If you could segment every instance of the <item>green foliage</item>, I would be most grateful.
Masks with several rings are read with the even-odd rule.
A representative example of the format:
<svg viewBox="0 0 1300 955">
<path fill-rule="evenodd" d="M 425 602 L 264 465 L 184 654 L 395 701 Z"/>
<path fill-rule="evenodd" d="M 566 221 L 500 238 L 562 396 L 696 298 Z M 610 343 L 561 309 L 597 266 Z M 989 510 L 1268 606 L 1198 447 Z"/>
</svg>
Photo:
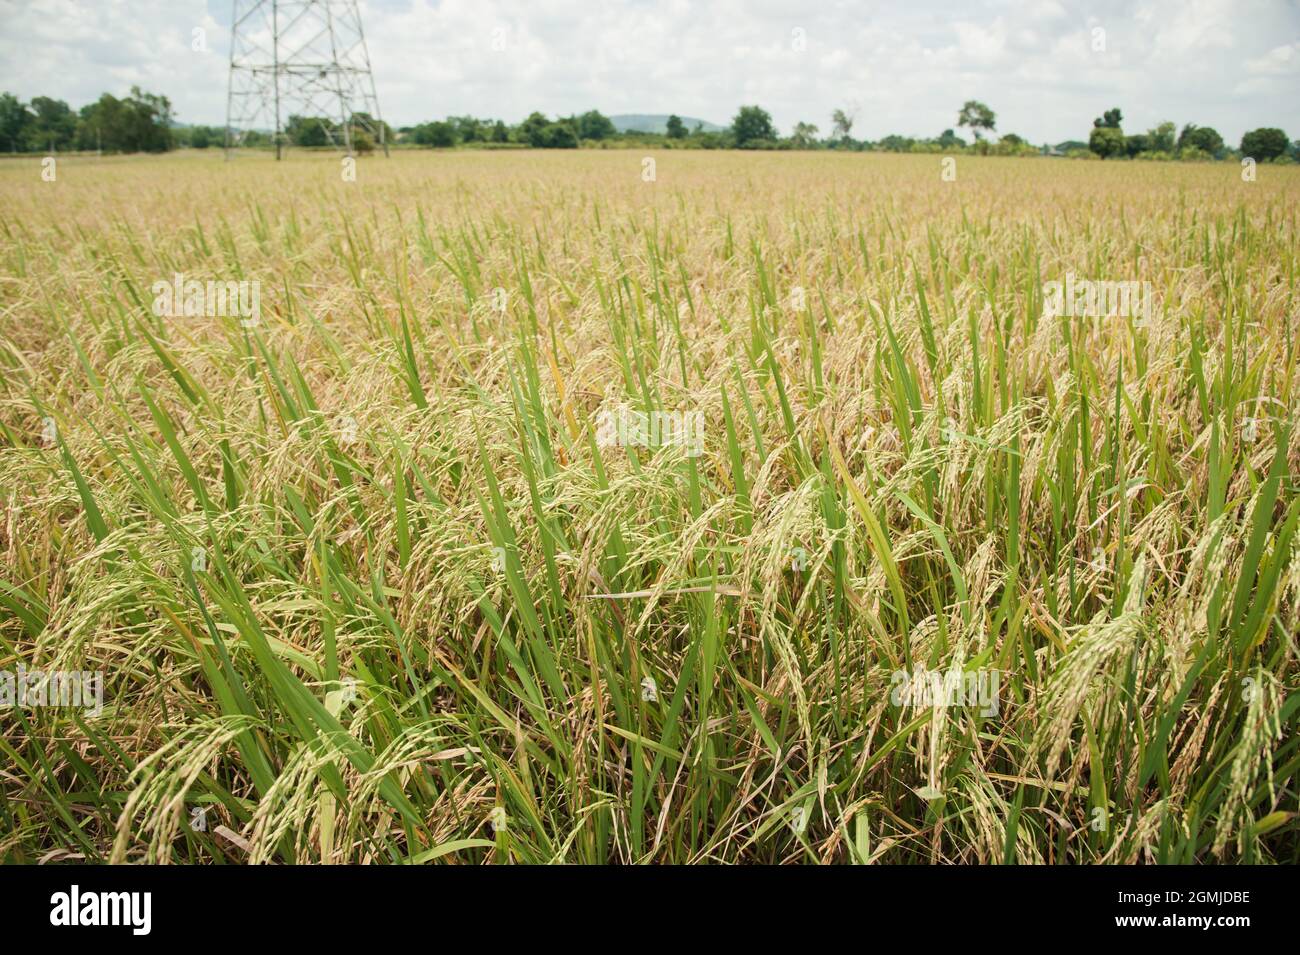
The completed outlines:
<svg viewBox="0 0 1300 955">
<path fill-rule="evenodd" d="M 937 141 L 939 146 L 945 150 L 950 150 L 962 148 L 966 145 L 965 141 L 960 137 L 956 135 L 953 129 L 949 128 L 944 130 L 939 137 Z"/>
<path fill-rule="evenodd" d="M 687 130 L 681 118 L 675 114 L 669 116 L 667 123 L 667 136 L 671 139 L 684 139 L 687 135 Z"/>
<path fill-rule="evenodd" d="M 996 115 L 989 107 L 981 102 L 969 99 L 962 107 L 959 113 L 958 126 L 970 128 L 977 139 L 983 139 L 983 132 L 990 132 L 994 130 L 996 122 Z"/>
<path fill-rule="evenodd" d="M 709 150 L 730 148 L 734 143 L 730 132 L 703 131 L 697 128 L 687 140 L 693 147 Z"/>
<path fill-rule="evenodd" d="M 352 132 L 351 142 L 353 151 L 358 154 L 365 155 L 374 151 L 376 144 L 371 134 L 367 131 L 363 129 L 354 129 Z"/>
<path fill-rule="evenodd" d="M 566 149 L 577 148 L 580 144 L 578 134 L 569 121 L 548 123 L 539 129 L 535 138 L 529 141 L 533 146 L 541 148 L 556 149 Z"/>
<path fill-rule="evenodd" d="M 224 145 L 224 135 L 222 131 L 213 127 L 200 125 L 176 132 L 178 140 L 181 145 L 188 144 L 191 148 L 200 149 L 206 149 L 211 147 Z"/>
<path fill-rule="evenodd" d="M 411 139 L 418 145 L 439 148 L 444 148 L 456 145 L 457 139 L 456 130 L 450 122 L 442 121 L 436 121 L 419 125 L 412 130 Z"/>
<path fill-rule="evenodd" d="M 1124 155 L 1131 157 L 1137 156 L 1140 153 L 1148 151 L 1152 148 L 1150 136 L 1146 134 L 1136 134 L 1125 137 L 1125 142 Z"/>
<path fill-rule="evenodd" d="M 1009 133 L 1000 138 L 997 144 L 993 145 L 989 151 L 992 155 L 1005 156 L 1030 156 L 1039 154 L 1039 149 L 1030 144 L 1017 134 Z"/>
<path fill-rule="evenodd" d="M 171 104 L 166 97 L 144 92 L 137 87 L 132 87 L 130 96 L 122 100 L 105 93 L 94 103 L 81 109 L 76 138 L 76 147 L 85 150 L 102 149 L 107 152 L 161 152 L 174 148 L 174 139 L 171 127 Z"/>
<path fill-rule="evenodd" d="M 1177 147 L 1180 153 L 1192 148 L 1202 151 L 1212 158 L 1218 158 L 1224 150 L 1224 142 L 1220 134 L 1211 127 L 1199 127 L 1193 124 L 1186 124 L 1180 134 L 1177 143 Z"/>
<path fill-rule="evenodd" d="M 330 145 L 332 133 L 335 127 L 328 119 L 321 117 L 307 117 L 290 114 L 284 128 L 284 136 L 290 144 L 300 147 L 321 147 Z"/>
<path fill-rule="evenodd" d="M 404 140 L 418 146 L 433 148 L 449 148 L 458 144 L 489 143 L 504 143 L 509 141 L 509 129 L 502 121 L 465 116 L 450 116 L 443 120 L 422 123 L 405 130 Z"/>
<path fill-rule="evenodd" d="M 33 119 L 32 114 L 16 96 L 4 91 L 0 96 L 0 149 L 15 152 L 25 151 L 27 147 L 26 131 Z"/>
<path fill-rule="evenodd" d="M 758 148 L 775 140 L 777 136 L 769 112 L 755 105 L 741 107 L 733 120 L 731 128 L 737 148 Z"/>
<path fill-rule="evenodd" d="M 490 131 L 490 127 L 482 121 L 472 116 L 467 115 L 447 117 L 446 125 L 451 129 L 452 137 L 452 142 L 440 142 L 436 145 L 453 145 L 457 142 L 468 143 L 486 141 Z M 446 138 L 439 132 L 439 140 Z"/>
<path fill-rule="evenodd" d="M 1126 140 L 1121 128 L 1104 126 L 1098 126 L 1093 129 L 1089 138 L 1089 149 L 1102 159 L 1124 155 L 1126 145 Z"/>
<path fill-rule="evenodd" d="M 854 116 L 842 109 L 838 108 L 832 111 L 833 139 L 843 142 L 849 140 L 852 127 L 854 123 Z"/>
<path fill-rule="evenodd" d="M 1150 150 L 1173 154 L 1176 147 L 1176 125 L 1171 121 L 1163 121 L 1147 133 Z"/>
<path fill-rule="evenodd" d="M 534 111 L 518 126 L 518 133 L 520 141 L 527 142 L 530 146 L 538 147 L 542 145 L 542 132 L 551 122 L 544 114 Z"/>
<path fill-rule="evenodd" d="M 25 137 L 29 151 L 63 150 L 71 148 L 75 142 L 78 118 L 66 102 L 42 96 L 32 98 L 29 109 L 33 116 L 32 121 L 26 126 Z"/>
<path fill-rule="evenodd" d="M 382 137 L 384 142 L 391 142 L 395 139 L 392 129 L 385 123 L 378 120 L 364 112 L 356 112 L 351 115 L 350 121 L 353 131 L 354 146 L 357 134 L 364 133 L 370 138 L 372 143 L 376 142 Z"/>
<path fill-rule="evenodd" d="M 1246 133 L 1242 138 L 1240 151 L 1243 155 L 1251 157 L 1259 161 L 1271 160 L 1286 154 L 1289 144 L 1287 136 L 1280 128 L 1259 128 Z"/>
<path fill-rule="evenodd" d="M 895 134 L 891 134 L 883 138 L 876 143 L 876 148 L 881 150 L 895 152 L 909 152 L 916 141 L 912 138 Z"/>
<path fill-rule="evenodd" d="M 1094 120 L 1094 128 L 1120 129 L 1122 121 L 1122 111 L 1118 108 L 1113 108 L 1104 112 L 1103 116 Z"/>
<path fill-rule="evenodd" d="M 577 117 L 575 125 L 578 137 L 585 140 L 601 141 L 612 138 L 617 135 L 617 131 L 612 121 L 598 110 L 591 110 Z"/>
<path fill-rule="evenodd" d="M 809 148 L 815 144 L 818 131 L 818 127 L 814 124 L 801 121 L 795 125 L 791 139 L 794 145 L 798 148 Z"/>
</svg>

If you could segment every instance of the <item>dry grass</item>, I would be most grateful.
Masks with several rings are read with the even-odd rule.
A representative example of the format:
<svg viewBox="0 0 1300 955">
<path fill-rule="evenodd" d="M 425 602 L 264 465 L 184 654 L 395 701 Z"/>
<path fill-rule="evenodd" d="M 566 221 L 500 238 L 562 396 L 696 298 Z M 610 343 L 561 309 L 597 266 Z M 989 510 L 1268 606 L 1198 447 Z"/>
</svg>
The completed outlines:
<svg viewBox="0 0 1300 955">
<path fill-rule="evenodd" d="M 957 182 L 941 182 L 938 156 L 659 153 L 652 184 L 635 152 L 528 153 L 365 158 L 349 184 L 334 158 L 64 160 L 48 184 L 35 160 L 0 164 L 0 668 L 103 670 L 104 713 L 49 707 L 0 710 L 0 858 L 180 861 L 958 862 L 1297 861 L 1300 574 L 1296 361 L 1300 170 L 1266 167 L 1248 184 L 1233 166 L 959 158 Z M 1152 319 L 1044 317 L 1042 284 L 1066 276 L 1152 283 Z M 261 319 L 155 316 L 151 285 L 186 278 L 261 281 Z M 635 411 L 702 413 L 704 451 L 599 445 L 597 414 L 622 404 Z M 955 669 L 999 673 L 998 709 L 894 705 L 895 673 Z"/>
</svg>

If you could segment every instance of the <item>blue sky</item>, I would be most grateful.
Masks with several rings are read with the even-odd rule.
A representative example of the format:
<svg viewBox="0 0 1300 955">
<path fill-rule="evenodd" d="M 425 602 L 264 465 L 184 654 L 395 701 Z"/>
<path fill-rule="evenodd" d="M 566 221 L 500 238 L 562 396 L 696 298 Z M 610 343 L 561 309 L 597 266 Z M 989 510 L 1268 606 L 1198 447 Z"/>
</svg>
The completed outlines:
<svg viewBox="0 0 1300 955">
<path fill-rule="evenodd" d="M 931 136 L 954 124 L 962 101 L 979 98 L 997 111 L 999 132 L 1015 132 L 1035 142 L 1085 138 L 1093 118 L 1114 105 L 1123 109 L 1126 132 L 1142 131 L 1165 119 L 1214 126 L 1234 145 L 1245 130 L 1268 124 L 1300 138 L 1300 5 L 1282 0 L 979 0 L 884 2 L 741 0 L 365 0 L 362 11 L 383 116 L 395 127 L 462 112 L 516 121 L 535 109 L 552 114 L 597 108 L 607 113 L 679 113 L 726 124 L 740 104 L 757 103 L 769 110 L 783 133 L 803 119 L 829 130 L 831 110 L 844 107 L 856 113 L 855 135 L 874 139 L 890 133 Z M 52 95 L 79 106 L 105 92 L 124 93 L 133 83 L 170 97 L 181 122 L 220 124 L 224 120 L 230 0 L 0 0 L 0 88 L 21 96 Z M 195 28 L 206 30 L 208 52 L 190 49 Z"/>
</svg>

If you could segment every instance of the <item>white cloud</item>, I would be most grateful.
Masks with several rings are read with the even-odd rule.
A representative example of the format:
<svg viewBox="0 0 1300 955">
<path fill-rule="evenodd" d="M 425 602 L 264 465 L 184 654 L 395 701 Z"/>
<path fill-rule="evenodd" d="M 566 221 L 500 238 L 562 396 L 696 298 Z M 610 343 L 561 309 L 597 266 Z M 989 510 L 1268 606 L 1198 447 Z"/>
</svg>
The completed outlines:
<svg viewBox="0 0 1300 955">
<path fill-rule="evenodd" d="M 605 112 L 676 112 L 726 124 L 741 104 L 760 102 L 786 132 L 800 119 L 828 128 L 831 109 L 859 104 L 855 133 L 873 139 L 893 132 L 929 136 L 954 125 L 961 102 L 979 98 L 998 112 L 998 129 L 1038 141 L 1084 138 L 1093 118 L 1114 105 L 1123 109 L 1128 130 L 1145 129 L 1165 118 L 1214 126 L 1230 141 L 1258 125 L 1300 132 L 1300 108 L 1292 78 L 1300 69 L 1300 9 L 1282 0 L 1242 6 L 1230 0 L 919 0 L 904 4 L 811 0 L 362 0 L 362 14 L 383 113 L 396 126 L 465 112 L 517 121 L 536 109 L 552 115 L 598 108 Z M 122 94 L 133 84 L 170 96 L 181 121 L 220 124 L 225 110 L 229 0 L 0 0 L 0 87 L 21 96 L 54 95 L 80 107 L 105 91 Z M 189 41 L 195 27 L 207 29 L 209 53 L 195 53 Z M 1093 27 L 1105 29 L 1106 50 L 1093 50 Z M 807 42 L 801 51 L 791 40 L 796 27 Z M 493 49 L 496 30 L 505 41 L 503 50 Z"/>
<path fill-rule="evenodd" d="M 1249 59 L 1244 64 L 1245 71 L 1250 74 L 1276 76 L 1292 75 L 1300 73 L 1300 40 L 1293 43 L 1276 47 L 1263 56 Z"/>
<path fill-rule="evenodd" d="M 976 65 L 988 65 L 998 62 L 1002 57 L 1006 49 L 1006 37 L 1002 21 L 998 18 L 987 28 L 975 23 L 958 21 L 952 25 L 957 37 L 957 48 L 961 58 L 964 62 Z"/>
</svg>

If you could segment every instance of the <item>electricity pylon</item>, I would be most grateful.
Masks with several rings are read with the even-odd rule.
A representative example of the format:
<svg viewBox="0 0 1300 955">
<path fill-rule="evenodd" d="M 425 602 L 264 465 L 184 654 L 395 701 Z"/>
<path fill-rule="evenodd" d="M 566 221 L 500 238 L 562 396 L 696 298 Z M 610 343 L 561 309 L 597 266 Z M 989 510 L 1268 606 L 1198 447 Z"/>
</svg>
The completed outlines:
<svg viewBox="0 0 1300 955">
<path fill-rule="evenodd" d="M 233 0 L 233 8 L 225 146 L 227 159 L 249 130 L 260 124 L 274 129 L 277 160 L 281 157 L 286 116 L 318 123 L 327 141 L 353 154 L 353 129 L 363 129 L 388 153 L 388 146 L 356 0 Z"/>
</svg>

